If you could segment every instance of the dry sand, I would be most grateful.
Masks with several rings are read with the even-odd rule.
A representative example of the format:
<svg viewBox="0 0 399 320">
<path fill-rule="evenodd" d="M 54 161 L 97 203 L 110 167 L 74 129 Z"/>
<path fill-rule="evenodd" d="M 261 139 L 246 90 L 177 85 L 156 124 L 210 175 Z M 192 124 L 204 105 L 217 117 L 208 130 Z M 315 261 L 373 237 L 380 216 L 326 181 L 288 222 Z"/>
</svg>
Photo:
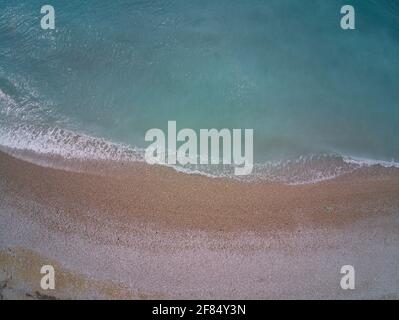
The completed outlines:
<svg viewBox="0 0 399 320">
<path fill-rule="evenodd" d="M 31 297 L 37 297 L 35 283 L 37 268 L 31 269 L 29 261 L 53 261 L 63 270 L 85 284 L 83 289 L 60 287 L 51 296 L 61 298 L 297 298 L 399 298 L 399 173 L 397 169 L 367 168 L 332 180 L 314 184 L 296 186 L 262 183 L 246 183 L 179 173 L 167 168 L 137 164 L 115 170 L 93 167 L 90 173 L 74 172 L 41 167 L 0 153 L 0 249 L 6 250 L 0 256 L 0 266 L 5 274 L 21 274 L 31 272 L 32 276 L 14 280 L 14 287 Z M 358 274 L 356 290 L 348 292 L 339 288 L 340 266 L 353 263 Z M 26 261 L 19 264 L 4 256 L 8 249 L 15 250 L 14 259 Z M 105 286 L 119 289 L 99 290 Z"/>
</svg>

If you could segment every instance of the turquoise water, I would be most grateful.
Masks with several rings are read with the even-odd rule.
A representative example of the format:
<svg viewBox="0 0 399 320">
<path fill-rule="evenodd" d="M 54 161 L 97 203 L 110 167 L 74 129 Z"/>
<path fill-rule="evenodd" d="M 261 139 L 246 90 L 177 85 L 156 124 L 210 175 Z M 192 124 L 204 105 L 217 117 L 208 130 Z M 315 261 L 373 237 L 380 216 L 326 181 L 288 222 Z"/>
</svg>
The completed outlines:
<svg viewBox="0 0 399 320">
<path fill-rule="evenodd" d="M 399 162 L 399 2 L 386 0 L 350 1 L 356 10 L 356 30 L 343 31 L 340 27 L 340 9 L 347 1 L 288 0 L 238 1 L 216 0 L 144 1 L 50 1 L 56 12 L 56 31 L 42 30 L 40 24 L 42 1 L 0 1 L 0 143 L 3 147 L 74 156 L 106 157 L 110 154 L 134 154 L 136 148 L 148 146 L 144 139 L 145 132 L 152 127 L 166 129 L 168 120 L 176 120 L 178 128 L 253 128 L 255 160 L 258 164 L 333 156 L 334 164 L 337 155 L 392 162 Z"/>
</svg>

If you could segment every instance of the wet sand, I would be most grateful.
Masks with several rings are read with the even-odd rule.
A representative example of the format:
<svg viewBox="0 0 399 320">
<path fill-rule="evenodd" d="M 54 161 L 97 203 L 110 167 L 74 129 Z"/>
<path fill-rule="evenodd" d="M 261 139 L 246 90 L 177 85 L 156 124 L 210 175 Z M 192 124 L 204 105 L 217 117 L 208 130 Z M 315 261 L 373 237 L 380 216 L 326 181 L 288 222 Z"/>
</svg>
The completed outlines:
<svg viewBox="0 0 399 320">
<path fill-rule="evenodd" d="M 55 261 L 74 276 L 90 279 L 84 288 L 95 288 L 94 281 L 101 281 L 124 288 L 124 294 L 105 295 L 84 289 L 79 297 L 75 290 L 65 289 L 57 293 L 59 298 L 97 297 L 112 298 L 136 298 L 145 297 L 178 298 L 398 298 L 399 290 L 399 170 L 378 167 L 362 169 L 335 179 L 315 184 L 292 186 L 264 183 L 246 183 L 178 173 L 171 169 L 143 164 L 127 165 L 123 168 L 98 170 L 93 166 L 91 173 L 73 172 L 38 166 L 0 153 L 0 217 L 1 221 L 0 250 L 27 250 L 34 255 Z M 339 288 L 339 265 L 356 263 L 361 272 L 357 289 L 351 293 Z M 29 265 L 8 263 L 6 269 L 3 257 L 0 266 L 9 273 L 17 273 Z M 34 281 L 28 291 L 35 292 Z M 27 282 L 21 278 L 19 286 Z"/>
</svg>

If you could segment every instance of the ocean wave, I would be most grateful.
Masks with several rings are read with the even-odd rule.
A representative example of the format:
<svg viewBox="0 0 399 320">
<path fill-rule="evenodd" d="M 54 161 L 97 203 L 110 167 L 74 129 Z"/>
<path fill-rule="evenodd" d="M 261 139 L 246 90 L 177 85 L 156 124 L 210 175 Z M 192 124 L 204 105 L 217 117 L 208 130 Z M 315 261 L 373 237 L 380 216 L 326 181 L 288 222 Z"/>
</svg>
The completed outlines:
<svg viewBox="0 0 399 320">
<path fill-rule="evenodd" d="M 113 163 L 144 162 L 144 149 L 122 144 L 60 128 L 52 128 L 43 126 L 25 125 L 19 125 L 6 128 L 0 126 L 0 150 L 22 159 L 42 165 L 46 165 L 46 158 L 48 166 L 56 166 L 54 159 L 59 157 L 63 160 L 80 161 L 112 161 Z M 199 165 L 183 166 L 163 164 L 183 174 L 203 175 L 212 178 L 225 178 L 248 182 L 275 182 L 293 185 L 315 183 L 336 178 L 345 174 L 350 173 L 360 168 L 379 166 L 385 168 L 399 168 L 399 163 L 352 157 L 335 154 L 315 154 L 299 157 L 295 159 L 280 161 L 272 161 L 255 164 L 252 174 L 247 176 L 234 176 L 234 166 L 230 165 Z"/>
<path fill-rule="evenodd" d="M 42 126 L 22 125 L 6 128 L 0 128 L 0 147 L 3 151 L 16 153 L 31 152 L 41 155 L 54 156 L 58 156 L 68 160 L 96 160 L 119 161 L 143 161 L 143 151 L 137 148 L 118 143 L 114 143 L 107 140 L 86 135 L 59 128 L 53 128 Z"/>
<path fill-rule="evenodd" d="M 26 84 L 24 92 L 29 92 L 29 97 L 21 100 L 30 102 L 23 103 L 8 92 L 0 89 L 0 150 L 27 161 L 33 162 L 40 165 L 56 167 L 61 163 L 60 168 L 73 170 L 77 168 L 65 167 L 65 161 L 111 161 L 115 163 L 138 162 L 144 162 L 144 149 L 129 145 L 115 142 L 70 130 L 64 129 L 65 120 L 56 122 L 60 126 L 51 126 L 47 125 L 50 114 L 59 119 L 60 117 L 53 114 L 52 108 L 47 105 L 42 106 L 31 97 L 38 97 L 32 88 L 26 89 Z M 234 176 L 234 165 L 192 165 L 186 166 L 159 164 L 172 168 L 178 172 L 185 174 L 201 175 L 211 178 L 225 178 L 248 182 L 273 182 L 296 185 L 301 184 L 315 183 L 336 178 L 364 167 L 380 166 L 386 168 L 399 168 L 398 163 L 333 154 L 312 154 L 288 160 L 276 161 L 255 164 L 251 175 L 245 176 Z M 21 81 L 14 83 L 7 87 L 18 86 Z"/>
<path fill-rule="evenodd" d="M 241 178 L 241 180 L 252 182 L 260 182 L 264 181 L 280 183 L 291 185 L 311 184 L 333 179 L 351 172 L 361 167 L 358 165 L 345 163 L 342 156 L 337 154 L 309 154 L 311 155 L 301 156 L 294 159 L 275 161 L 270 161 L 263 163 L 254 165 L 253 175 Z"/>
<path fill-rule="evenodd" d="M 65 128 L 70 126 L 70 120 L 57 113 L 50 100 L 40 95 L 34 87 L 24 79 L 16 76 L 3 77 L 0 73 L 0 115 L 0 150 L 29 161 L 40 159 L 40 166 L 45 164 L 44 158 L 52 159 L 51 163 L 54 164 L 54 158 L 61 158 L 65 160 L 84 160 L 131 161 L 140 161 L 144 159 L 142 150 L 130 146 L 66 129 Z"/>
<path fill-rule="evenodd" d="M 352 157 L 346 156 L 344 156 L 343 159 L 344 162 L 350 164 L 358 165 L 363 167 L 380 166 L 386 168 L 399 168 L 399 163 L 394 161 L 395 160 L 389 161 L 379 160 L 363 158 L 351 156 Z"/>
</svg>

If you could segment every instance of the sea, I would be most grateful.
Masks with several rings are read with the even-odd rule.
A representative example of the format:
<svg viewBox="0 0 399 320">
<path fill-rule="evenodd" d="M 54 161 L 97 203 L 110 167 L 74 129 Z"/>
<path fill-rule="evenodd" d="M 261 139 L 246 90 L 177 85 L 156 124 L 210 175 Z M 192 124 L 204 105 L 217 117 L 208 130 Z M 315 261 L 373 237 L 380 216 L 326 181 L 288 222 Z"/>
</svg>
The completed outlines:
<svg viewBox="0 0 399 320">
<path fill-rule="evenodd" d="M 351 0 L 355 15 L 355 29 L 341 29 L 341 8 L 349 1 L 333 0 L 139 0 L 61 0 L 40 1 L 36 0 L 0 1 L 0 150 L 33 161 L 35 153 L 41 159 L 54 156 L 71 160 L 96 160 L 118 162 L 142 162 L 144 150 L 149 144 L 144 138 L 148 129 L 157 128 L 167 131 L 167 121 L 176 121 L 178 129 L 254 129 L 254 170 L 248 179 L 296 184 L 311 183 L 333 178 L 366 166 L 399 167 L 399 0 Z M 203 174 L 213 177 L 235 178 L 225 166 L 176 166 L 175 169 L 186 174 Z M 52 5 L 55 12 L 55 29 L 42 30 L 42 5 Z"/>
</svg>

